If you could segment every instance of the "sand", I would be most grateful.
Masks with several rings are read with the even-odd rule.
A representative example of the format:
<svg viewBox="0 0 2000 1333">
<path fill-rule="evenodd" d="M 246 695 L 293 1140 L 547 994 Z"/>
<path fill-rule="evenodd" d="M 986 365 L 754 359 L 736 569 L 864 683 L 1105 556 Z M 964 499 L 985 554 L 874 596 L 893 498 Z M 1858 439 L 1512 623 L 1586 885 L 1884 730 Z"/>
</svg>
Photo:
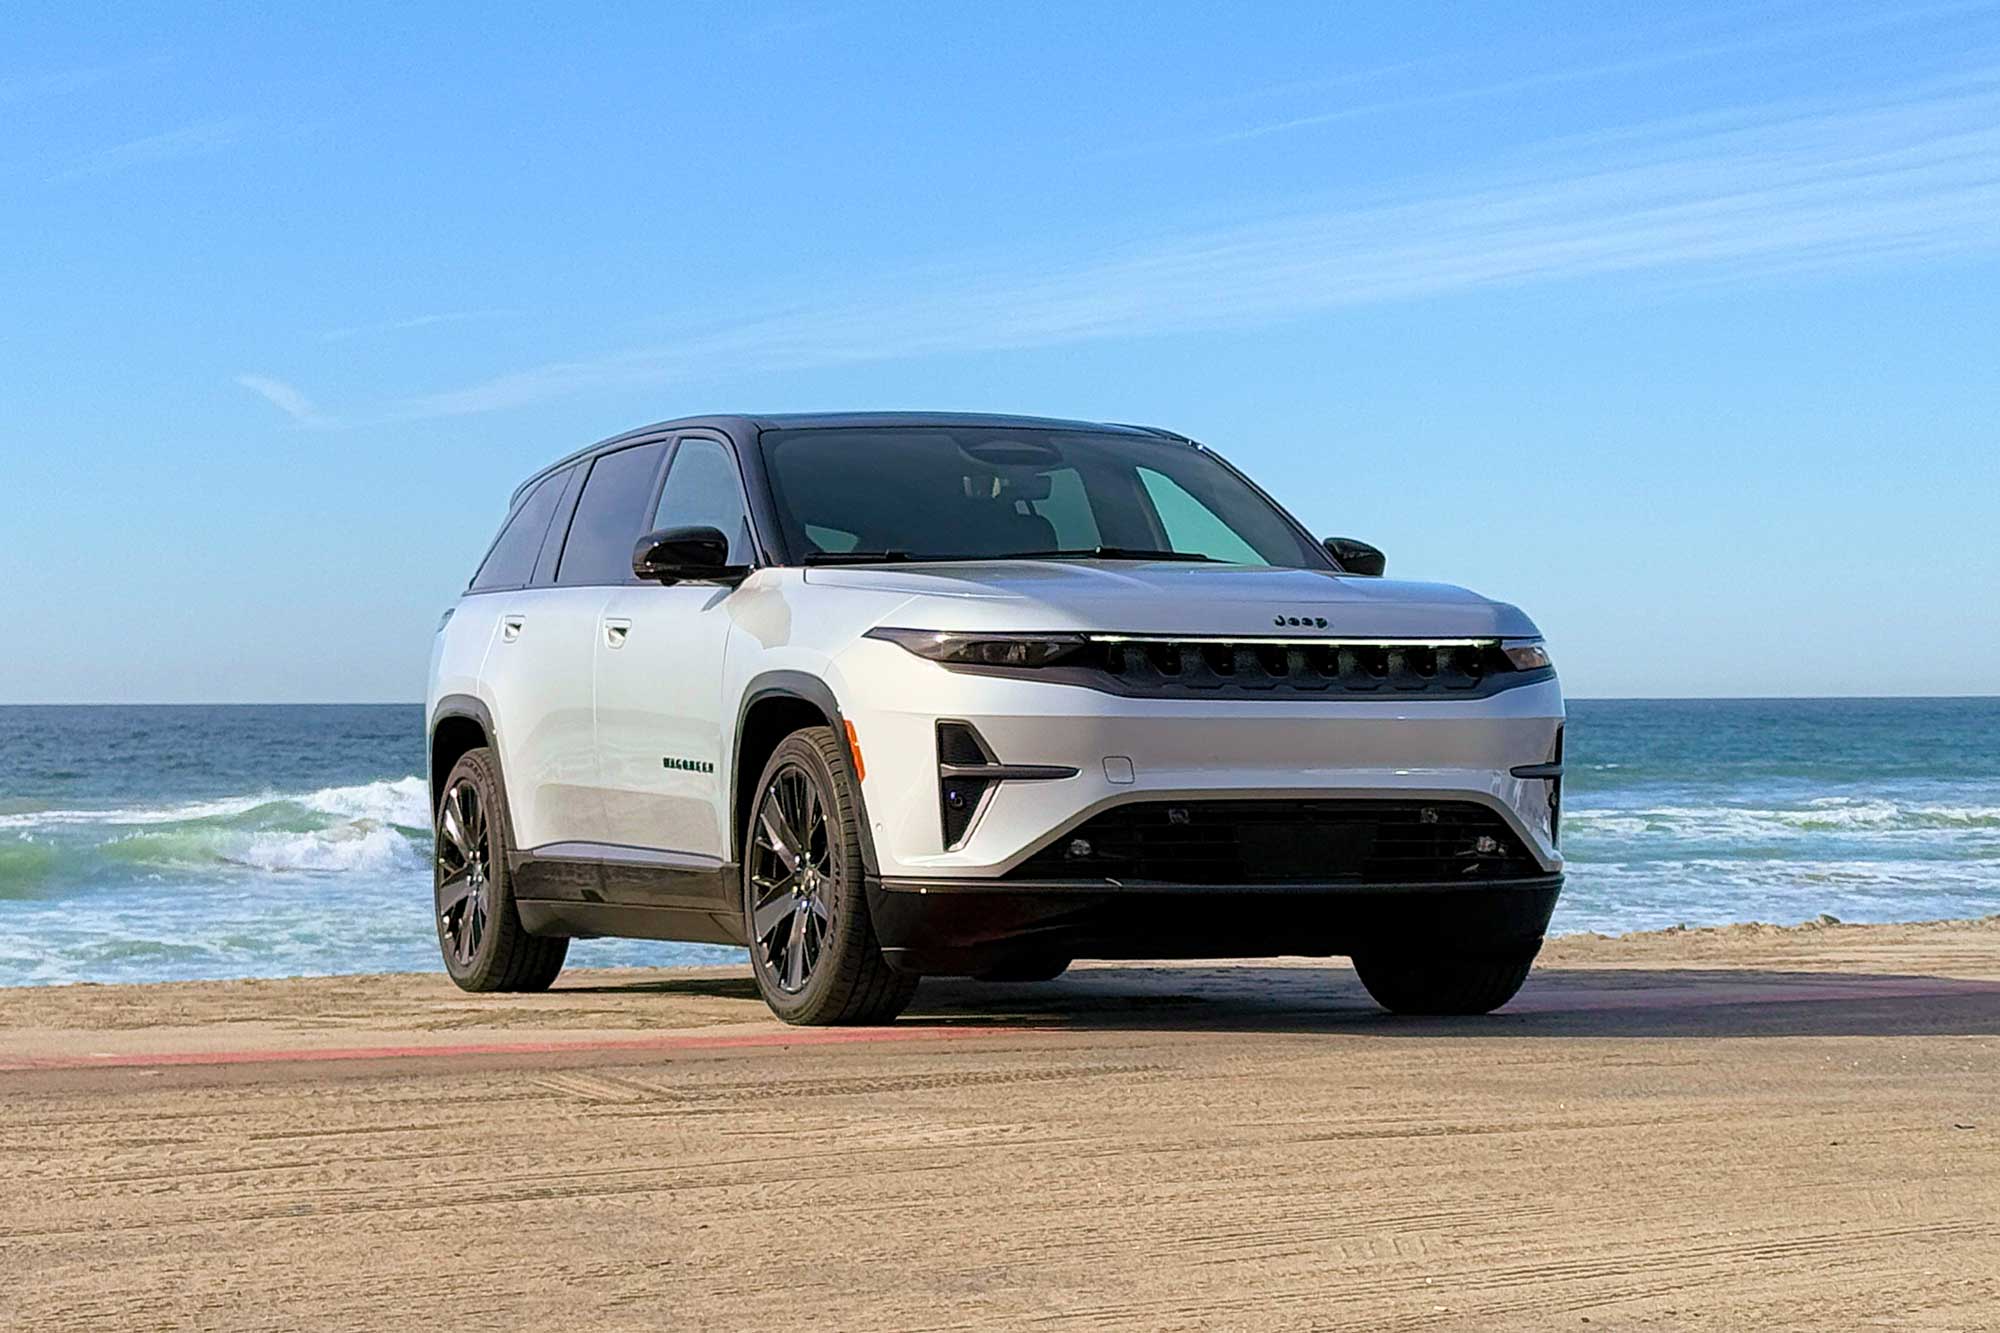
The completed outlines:
<svg viewBox="0 0 2000 1333">
<path fill-rule="evenodd" d="M 1485 1020 L 1396 1020 L 1376 1012 L 1345 967 L 1303 963 L 1081 967 L 1054 984 L 928 983 L 907 1019 L 887 1029 L 800 1032 L 772 1022 L 740 972 L 575 972 L 542 997 L 463 997 L 434 975 L 0 990 L 0 1326 L 27 1328 L 1014 1327 L 2000 1329 L 2000 919 L 1916 926 L 1751 928 L 1557 940 L 1516 1005 Z"/>
</svg>

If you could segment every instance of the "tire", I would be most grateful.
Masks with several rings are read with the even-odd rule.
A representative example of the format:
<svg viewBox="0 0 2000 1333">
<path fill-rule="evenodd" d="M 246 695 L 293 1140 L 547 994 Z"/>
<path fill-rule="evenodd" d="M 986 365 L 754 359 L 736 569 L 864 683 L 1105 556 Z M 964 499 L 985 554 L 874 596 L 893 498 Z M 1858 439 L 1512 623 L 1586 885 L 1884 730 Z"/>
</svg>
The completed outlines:
<svg viewBox="0 0 2000 1333">
<path fill-rule="evenodd" d="M 1070 967 L 1072 960 L 1059 957 L 1017 962 L 999 966 L 987 971 L 974 974 L 974 979 L 983 982 L 1010 983 L 1047 982 L 1062 976 Z"/>
<path fill-rule="evenodd" d="M 1528 976 L 1541 944 L 1538 940 L 1530 949 L 1497 956 L 1468 956 L 1356 955 L 1351 962 L 1372 999 L 1390 1012 L 1402 1015 L 1479 1015 L 1493 1012 L 1513 999 Z"/>
<path fill-rule="evenodd" d="M 882 956 L 869 916 L 859 823 L 860 805 L 842 744 L 829 727 L 810 727 L 793 733 L 778 744 L 757 781 L 742 842 L 743 907 L 756 985 L 774 1014 L 796 1025 L 875 1024 L 889 1022 L 906 1007 L 916 990 L 917 977 L 892 970 Z"/>
<path fill-rule="evenodd" d="M 513 896 L 509 864 L 513 843 L 503 786 L 492 750 L 481 747 L 465 753 L 446 778 L 434 817 L 434 917 L 446 970 L 458 987 L 468 992 L 521 992 L 546 990 L 561 972 L 569 940 L 532 936 L 521 924 Z"/>
</svg>

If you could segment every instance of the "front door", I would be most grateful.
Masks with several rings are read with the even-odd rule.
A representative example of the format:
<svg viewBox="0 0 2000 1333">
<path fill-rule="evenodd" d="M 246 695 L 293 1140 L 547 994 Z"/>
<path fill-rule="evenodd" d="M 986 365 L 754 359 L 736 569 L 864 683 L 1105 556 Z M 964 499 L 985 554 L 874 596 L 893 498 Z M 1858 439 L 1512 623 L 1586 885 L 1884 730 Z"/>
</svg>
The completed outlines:
<svg viewBox="0 0 2000 1333">
<path fill-rule="evenodd" d="M 672 854 L 692 867 L 725 861 L 730 843 L 723 778 L 735 718 L 724 716 L 723 676 L 733 623 L 732 587 L 710 583 L 632 585 L 613 592 L 603 609 L 596 644 L 596 740 L 608 842 Z M 730 538 L 729 564 L 751 564 L 745 497 L 735 458 L 725 444 L 705 436 L 683 436 L 676 444 L 658 506 L 645 530 L 692 525 L 714 526 Z"/>
</svg>

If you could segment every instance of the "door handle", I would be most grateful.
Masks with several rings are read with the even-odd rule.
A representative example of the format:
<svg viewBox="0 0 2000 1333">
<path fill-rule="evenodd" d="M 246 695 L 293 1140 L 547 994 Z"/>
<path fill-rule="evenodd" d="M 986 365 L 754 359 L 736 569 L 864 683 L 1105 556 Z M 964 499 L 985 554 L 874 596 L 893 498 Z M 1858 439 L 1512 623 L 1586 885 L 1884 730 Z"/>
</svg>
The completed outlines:
<svg viewBox="0 0 2000 1333">
<path fill-rule="evenodd" d="M 631 620 L 606 618 L 603 623 L 605 641 L 607 648 L 616 649 L 623 647 L 632 626 Z"/>
<path fill-rule="evenodd" d="M 501 623 L 502 641 L 511 643 L 518 639 L 524 626 L 525 621 L 523 616 L 515 615 L 504 616 Z"/>
</svg>

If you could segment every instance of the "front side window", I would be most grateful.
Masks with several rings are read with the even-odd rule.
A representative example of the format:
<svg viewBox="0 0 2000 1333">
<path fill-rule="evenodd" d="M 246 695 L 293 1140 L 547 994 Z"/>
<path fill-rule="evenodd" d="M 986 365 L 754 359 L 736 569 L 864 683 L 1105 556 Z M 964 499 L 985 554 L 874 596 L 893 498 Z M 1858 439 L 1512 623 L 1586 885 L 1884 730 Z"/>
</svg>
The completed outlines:
<svg viewBox="0 0 2000 1333">
<path fill-rule="evenodd" d="M 720 444 L 707 438 L 683 439 L 674 455 L 651 529 L 708 525 L 722 532 L 730 542 L 727 564 L 741 565 L 751 564 L 747 513 L 734 457 Z"/>
<path fill-rule="evenodd" d="M 541 480 L 516 506 L 470 584 L 471 591 L 522 587 L 530 581 L 536 559 L 562 493 L 566 473 L 557 473 Z"/>
<path fill-rule="evenodd" d="M 1168 558 L 1320 569 L 1331 567 L 1325 555 L 1267 500 L 1215 458 L 1191 446 L 1146 437 L 1044 429 L 910 426 L 767 431 L 759 437 L 775 508 L 789 548 L 805 560 L 889 558 L 923 560 L 1049 557 Z"/>
<path fill-rule="evenodd" d="M 557 585 L 607 585 L 633 582 L 632 559 L 634 545 L 647 530 L 646 516 L 665 446 L 664 442 L 628 448 L 600 456 L 594 461 L 577 504 L 557 571 Z"/>
</svg>

